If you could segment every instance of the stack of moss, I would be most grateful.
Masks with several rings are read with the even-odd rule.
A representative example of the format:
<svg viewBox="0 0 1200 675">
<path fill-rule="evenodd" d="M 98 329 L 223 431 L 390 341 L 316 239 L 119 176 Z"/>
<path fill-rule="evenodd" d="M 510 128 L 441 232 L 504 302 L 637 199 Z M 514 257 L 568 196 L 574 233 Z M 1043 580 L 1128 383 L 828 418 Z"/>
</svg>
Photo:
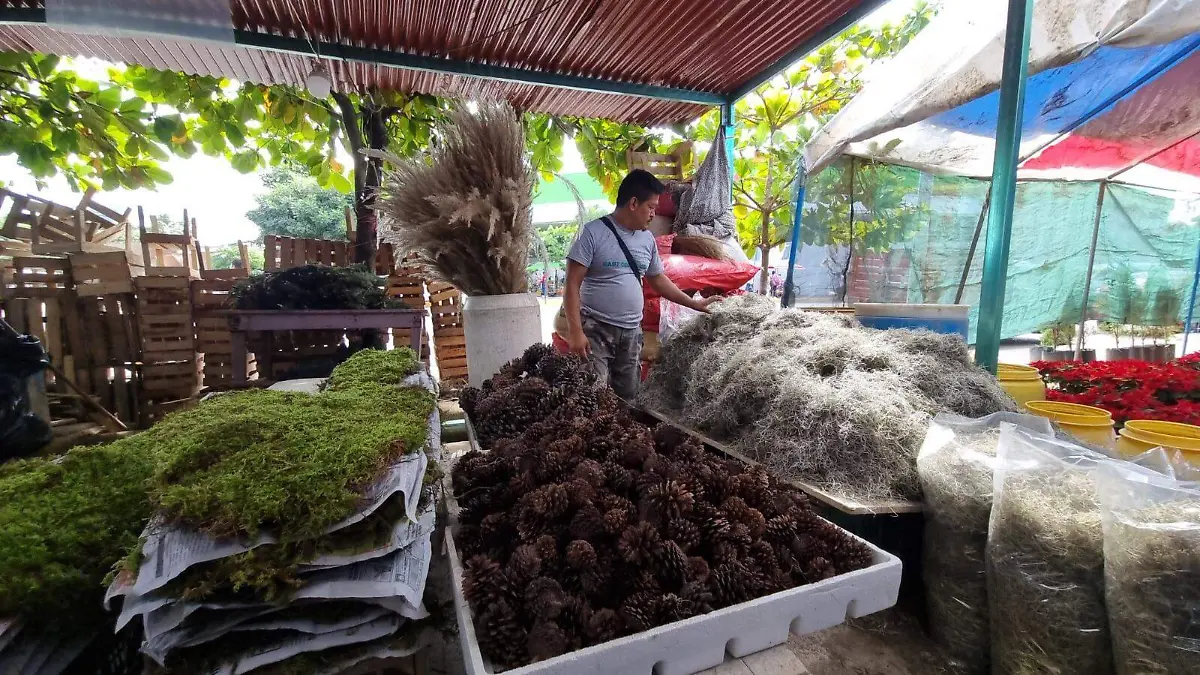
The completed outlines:
<svg viewBox="0 0 1200 675">
<path fill-rule="evenodd" d="M 440 442 L 432 384 L 409 349 L 359 352 L 333 372 L 324 390 L 318 394 L 265 390 L 224 394 L 170 417 L 139 437 L 153 448 L 154 464 L 148 482 L 153 521 L 143 534 L 140 550 L 128 557 L 110 593 L 124 596 L 123 621 L 141 615 L 146 632 L 145 653 L 173 672 L 207 672 L 224 667 L 244 672 L 268 666 L 290 668 L 287 661 L 336 649 L 350 658 L 390 648 L 410 638 L 411 620 L 424 617 L 421 599 L 429 560 L 433 513 L 424 477 L 434 466 Z"/>
</svg>

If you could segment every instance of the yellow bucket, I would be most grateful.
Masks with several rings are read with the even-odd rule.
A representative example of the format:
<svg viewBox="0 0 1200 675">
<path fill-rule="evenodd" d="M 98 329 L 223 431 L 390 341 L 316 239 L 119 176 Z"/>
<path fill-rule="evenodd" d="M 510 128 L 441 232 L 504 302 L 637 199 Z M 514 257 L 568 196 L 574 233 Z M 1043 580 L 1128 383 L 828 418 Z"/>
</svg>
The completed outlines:
<svg viewBox="0 0 1200 675">
<path fill-rule="evenodd" d="M 1007 364 L 998 364 L 997 377 L 1002 388 L 1022 407 L 1032 401 L 1041 401 L 1045 399 L 1045 386 L 1037 369 L 1027 365 Z"/>
<path fill-rule="evenodd" d="M 1179 423 L 1150 420 L 1131 420 L 1126 423 L 1119 433 L 1117 449 L 1127 456 L 1135 456 L 1156 447 L 1161 447 L 1181 450 L 1192 463 L 1200 463 L 1200 427 Z"/>
<path fill-rule="evenodd" d="M 1032 401 L 1025 404 L 1027 409 L 1032 413 L 1049 419 L 1060 425 L 1063 429 L 1082 441 L 1110 448 L 1114 446 L 1113 422 L 1111 413 L 1102 409 L 1084 405 L 1061 402 L 1041 401 Z"/>
</svg>

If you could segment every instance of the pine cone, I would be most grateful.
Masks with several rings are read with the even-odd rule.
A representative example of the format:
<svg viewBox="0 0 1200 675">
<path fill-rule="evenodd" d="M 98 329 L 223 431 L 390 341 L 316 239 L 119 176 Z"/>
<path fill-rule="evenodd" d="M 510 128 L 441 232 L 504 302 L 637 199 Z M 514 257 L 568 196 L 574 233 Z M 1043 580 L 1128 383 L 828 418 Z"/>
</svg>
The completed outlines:
<svg viewBox="0 0 1200 675">
<path fill-rule="evenodd" d="M 656 596 L 649 593 L 638 593 L 627 598 L 617 612 L 627 626 L 635 632 L 643 631 L 657 625 L 656 618 L 657 613 Z"/>
<path fill-rule="evenodd" d="M 668 521 L 666 529 L 667 536 L 675 541 L 684 552 L 689 552 L 699 545 L 701 540 L 701 533 L 700 528 L 690 521 L 683 518 L 676 518 Z"/>
<path fill-rule="evenodd" d="M 656 607 L 659 621 L 664 624 L 686 619 L 699 614 L 694 603 L 675 594 L 667 594 L 656 600 Z"/>
<path fill-rule="evenodd" d="M 740 561 L 740 552 L 736 544 L 730 541 L 723 540 L 715 543 L 712 547 L 712 552 L 710 558 L 715 565 L 720 566 L 727 566 L 735 564 Z"/>
<path fill-rule="evenodd" d="M 718 516 L 707 516 L 703 519 L 698 521 L 698 525 L 701 530 L 701 542 L 715 542 L 723 540 L 728 537 L 731 530 L 731 525 L 725 518 Z"/>
<path fill-rule="evenodd" d="M 477 615 L 476 632 L 483 654 L 495 663 L 511 667 L 522 665 L 527 661 L 526 642 L 527 634 L 512 606 L 502 600 L 483 606 Z"/>
<path fill-rule="evenodd" d="M 516 548 L 508 562 L 505 571 L 514 582 L 520 585 L 527 584 L 539 575 L 541 571 L 541 559 L 533 545 L 523 545 Z"/>
<path fill-rule="evenodd" d="M 591 541 L 597 539 L 605 533 L 605 522 L 604 517 L 597 508 L 589 505 L 579 510 L 571 520 L 569 528 L 569 532 L 572 538 Z"/>
<path fill-rule="evenodd" d="M 872 551 L 860 541 L 848 538 L 839 533 L 840 541 L 832 547 L 830 553 L 836 574 L 841 574 L 869 567 L 872 563 Z"/>
<path fill-rule="evenodd" d="M 832 552 L 831 548 L 826 541 L 811 534 L 806 533 L 793 537 L 790 542 L 790 549 L 797 559 L 803 561 L 818 557 L 828 559 L 832 557 Z"/>
<path fill-rule="evenodd" d="M 645 462 L 654 452 L 652 443 L 645 439 L 623 439 L 624 445 L 620 450 L 620 456 L 619 460 L 621 464 L 630 469 L 641 469 Z"/>
<path fill-rule="evenodd" d="M 606 534 L 613 536 L 620 534 L 626 527 L 628 523 L 628 516 L 626 511 L 622 509 L 613 509 L 604 514 L 603 519 L 603 527 Z"/>
<path fill-rule="evenodd" d="M 611 609 L 606 608 L 595 611 L 588 623 L 586 634 L 591 644 L 600 644 L 618 638 L 625 634 L 625 622 L 617 612 Z"/>
<path fill-rule="evenodd" d="M 703 557 L 693 556 L 688 558 L 689 579 L 693 582 L 703 584 L 707 582 L 711 575 L 711 569 L 707 562 Z"/>
<path fill-rule="evenodd" d="M 477 555 L 468 559 L 464 564 L 463 579 L 463 588 L 464 596 L 472 603 L 478 606 L 482 606 L 488 603 L 497 595 L 494 588 L 496 580 L 503 576 L 502 568 L 496 561 L 482 555 Z"/>
<path fill-rule="evenodd" d="M 565 486 L 555 484 L 543 486 L 530 495 L 529 506 L 544 518 L 551 519 L 563 516 L 570 507 L 570 494 Z"/>
<path fill-rule="evenodd" d="M 704 583 L 700 582 L 691 582 L 684 585 L 679 594 L 683 598 L 692 602 L 698 614 L 702 614 L 712 611 L 714 599 L 712 594 Z"/>
<path fill-rule="evenodd" d="M 480 535 L 487 547 L 502 548 L 509 543 L 517 531 L 505 513 L 493 513 L 483 518 L 480 524 Z"/>
<path fill-rule="evenodd" d="M 565 601 L 565 595 L 558 581 L 547 577 L 538 577 L 527 586 L 524 595 L 526 607 L 535 618 L 542 619 L 553 619 L 559 615 Z"/>
<path fill-rule="evenodd" d="M 643 500 L 647 507 L 646 512 L 649 519 L 655 522 L 664 522 L 669 519 L 685 517 L 692 512 L 694 501 L 693 495 L 679 481 L 667 480 L 656 484 L 647 489 Z"/>
<path fill-rule="evenodd" d="M 656 575 L 651 570 L 645 569 L 632 576 L 632 584 L 630 585 L 631 595 L 642 593 L 657 594 L 661 594 L 663 591 L 662 585 Z"/>
<path fill-rule="evenodd" d="M 476 554 L 482 552 L 485 548 L 483 544 L 479 526 L 467 524 L 460 524 L 454 537 L 455 543 L 459 553 L 464 559 L 468 559 Z"/>
<path fill-rule="evenodd" d="M 668 540 L 663 543 L 661 550 L 655 558 L 655 566 L 658 577 L 667 589 L 677 589 L 684 583 L 688 575 L 689 567 L 687 556 L 674 540 Z"/>
<path fill-rule="evenodd" d="M 557 563 L 558 557 L 558 547 L 556 539 L 552 536 L 548 535 L 544 535 L 536 539 L 534 546 L 544 565 L 551 565 Z"/>
<path fill-rule="evenodd" d="M 764 537 L 770 541 L 776 543 L 787 544 L 792 540 L 796 533 L 796 522 L 791 516 L 785 515 L 770 519 L 767 523 Z"/>
<path fill-rule="evenodd" d="M 566 560 L 569 566 L 582 572 L 593 569 L 597 563 L 597 556 L 596 552 L 590 543 L 584 540 L 575 540 L 568 545 L 566 551 Z"/>
<path fill-rule="evenodd" d="M 720 565 L 712 571 L 709 581 L 709 588 L 717 602 L 719 606 L 729 606 L 750 599 L 750 594 L 746 578 L 748 571 L 739 565 Z"/>
<path fill-rule="evenodd" d="M 583 481 L 595 488 L 599 488 L 604 487 L 606 480 L 604 469 L 602 464 L 594 460 L 588 459 L 579 463 L 575 468 L 573 472 L 574 477 Z"/>
<path fill-rule="evenodd" d="M 526 644 L 527 650 L 532 662 L 536 662 L 550 659 L 565 653 L 569 650 L 568 638 L 562 629 L 555 623 L 551 621 L 543 621 L 535 624 L 529 631 Z"/>
<path fill-rule="evenodd" d="M 606 462 L 604 465 L 608 487 L 619 496 L 625 496 L 630 494 L 634 491 L 636 484 L 636 477 L 634 473 L 614 462 Z"/>
<path fill-rule="evenodd" d="M 602 494 L 599 498 L 599 505 L 601 510 L 605 512 L 615 509 L 625 511 L 627 518 L 633 518 L 636 514 L 636 508 L 632 501 L 618 495 L 609 492 Z"/>
<path fill-rule="evenodd" d="M 474 417 L 476 408 L 483 395 L 481 391 L 477 388 L 467 386 L 460 392 L 459 401 L 460 406 L 467 416 Z"/>
<path fill-rule="evenodd" d="M 527 373 L 537 373 L 543 359 L 556 355 L 557 353 L 551 345 L 543 343 L 534 343 L 525 350 L 521 358 L 521 371 Z"/>
<path fill-rule="evenodd" d="M 562 611 L 557 620 L 558 625 L 562 627 L 572 645 L 582 646 L 586 638 L 587 628 L 593 615 L 593 610 L 591 606 L 583 597 L 568 595 L 564 603 Z"/>
<path fill-rule="evenodd" d="M 767 542 L 759 540 L 754 542 L 750 547 L 750 557 L 761 571 L 765 574 L 769 574 L 780 569 L 779 561 L 772 546 Z"/>
<path fill-rule="evenodd" d="M 639 565 L 645 565 L 650 563 L 661 548 L 661 539 L 657 530 L 650 523 L 638 523 L 627 528 L 622 534 L 617 545 L 619 553 L 627 562 Z"/>
<path fill-rule="evenodd" d="M 684 432 L 673 425 L 661 423 L 653 429 L 653 435 L 656 451 L 670 456 L 674 456 L 674 451 L 691 438 Z"/>
<path fill-rule="evenodd" d="M 575 478 L 566 483 L 566 488 L 571 496 L 571 506 L 577 508 L 590 507 L 595 500 L 596 496 L 596 489 L 586 480 Z"/>
<path fill-rule="evenodd" d="M 562 453 L 550 451 L 546 451 L 542 456 L 541 461 L 537 462 L 534 471 L 535 475 L 540 483 L 548 483 L 557 482 L 567 474 L 567 459 Z"/>
<path fill-rule="evenodd" d="M 835 576 L 836 572 L 832 564 L 826 558 L 820 557 L 816 557 L 809 561 L 804 570 L 804 576 L 810 583 L 814 583 Z"/>
</svg>

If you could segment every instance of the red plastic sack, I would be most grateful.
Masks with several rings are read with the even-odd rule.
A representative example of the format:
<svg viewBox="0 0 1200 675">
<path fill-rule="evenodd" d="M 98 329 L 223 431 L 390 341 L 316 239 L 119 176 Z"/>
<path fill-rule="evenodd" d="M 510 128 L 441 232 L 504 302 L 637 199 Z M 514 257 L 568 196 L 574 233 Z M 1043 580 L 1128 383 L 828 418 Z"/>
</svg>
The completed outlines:
<svg viewBox="0 0 1200 675">
<path fill-rule="evenodd" d="M 666 276 L 678 287 L 686 293 L 700 292 L 702 296 L 723 295 L 739 289 L 759 272 L 759 267 L 747 262 L 723 261 L 696 256 L 670 254 L 674 234 L 655 238 Z M 660 315 L 659 295 L 646 284 L 643 288 L 644 299 L 643 322 L 643 330 L 658 331 Z"/>
</svg>

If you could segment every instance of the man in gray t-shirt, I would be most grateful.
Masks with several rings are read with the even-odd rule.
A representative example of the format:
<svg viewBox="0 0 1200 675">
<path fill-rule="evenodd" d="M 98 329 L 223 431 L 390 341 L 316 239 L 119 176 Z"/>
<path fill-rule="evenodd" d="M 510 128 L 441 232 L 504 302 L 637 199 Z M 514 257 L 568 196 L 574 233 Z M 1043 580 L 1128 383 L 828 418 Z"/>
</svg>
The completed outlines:
<svg viewBox="0 0 1200 675">
<path fill-rule="evenodd" d="M 705 311 L 711 299 L 693 299 L 682 292 L 664 275 L 654 236 L 647 229 L 665 187 L 655 176 L 643 170 L 635 170 L 627 175 L 619 187 L 616 210 L 610 215 L 586 224 L 568 253 L 564 307 L 568 325 L 567 341 L 573 351 L 588 358 L 594 367 L 601 382 L 608 382 L 617 394 L 628 400 L 635 398 L 640 380 L 641 325 L 644 302 L 642 278 L 665 299 L 698 311 Z"/>
</svg>

